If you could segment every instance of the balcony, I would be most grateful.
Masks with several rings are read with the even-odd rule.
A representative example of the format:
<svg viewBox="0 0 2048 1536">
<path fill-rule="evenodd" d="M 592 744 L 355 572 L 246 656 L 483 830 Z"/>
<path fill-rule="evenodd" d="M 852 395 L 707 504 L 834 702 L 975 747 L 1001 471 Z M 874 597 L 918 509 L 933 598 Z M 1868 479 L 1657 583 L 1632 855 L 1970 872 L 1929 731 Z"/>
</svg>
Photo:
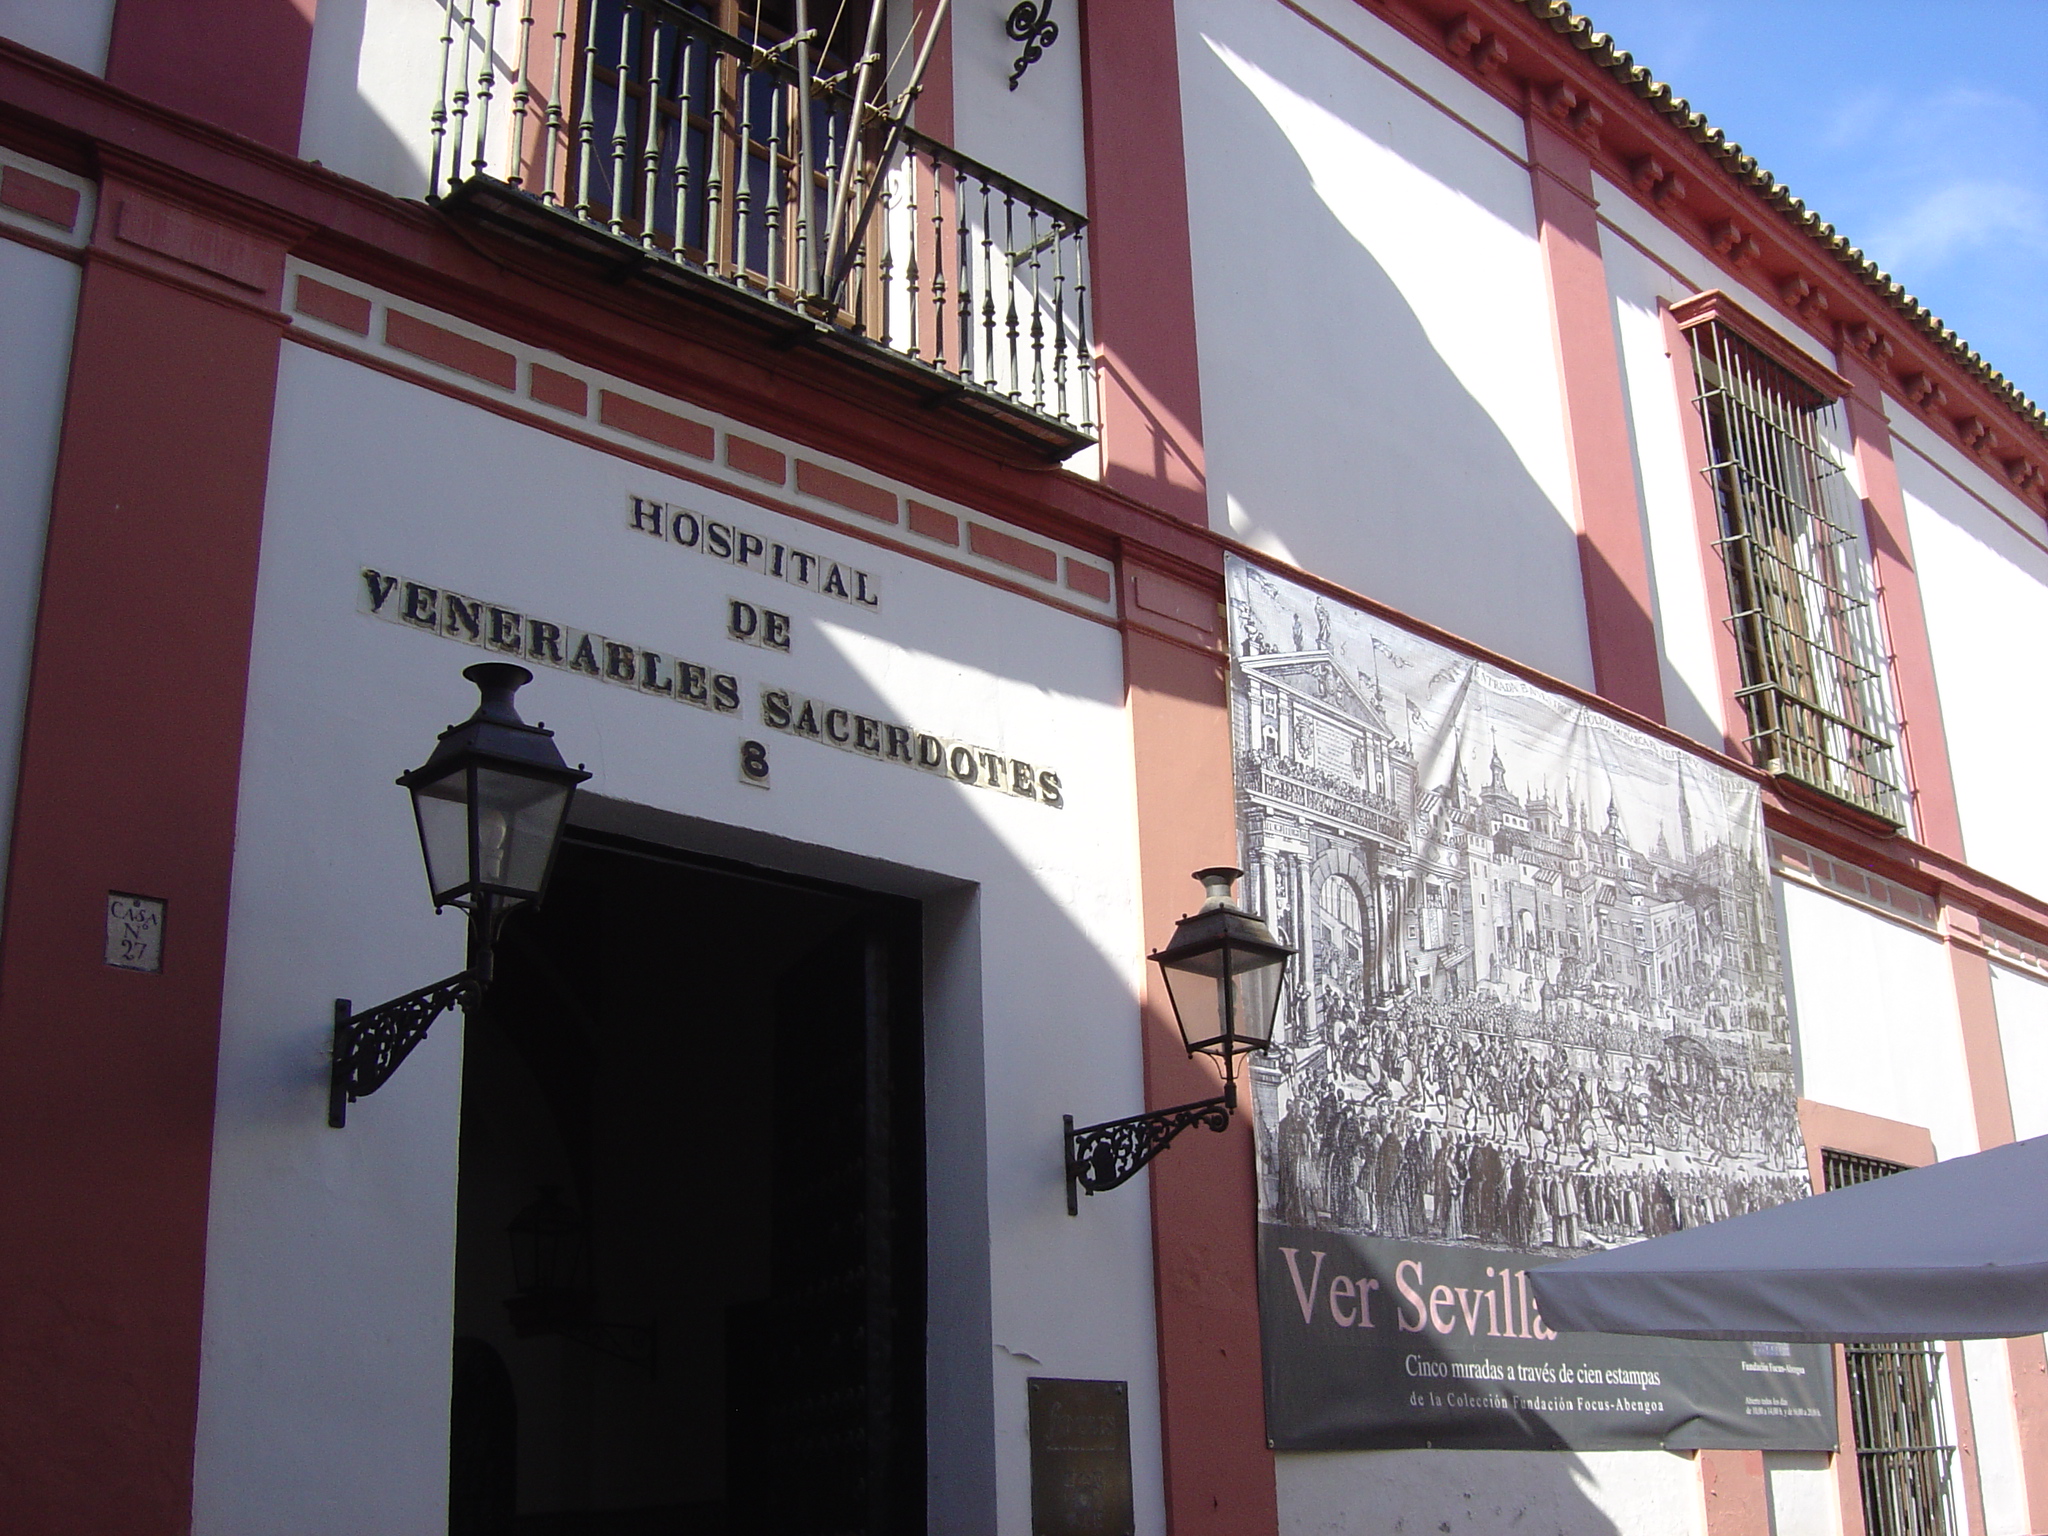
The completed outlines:
<svg viewBox="0 0 2048 1536">
<path fill-rule="evenodd" d="M 1058 460 L 1095 441 L 1097 414 L 1090 340 L 1084 217 L 910 128 L 883 97 L 878 54 L 817 33 L 736 35 L 670 0 L 449 0 L 437 103 L 431 119 L 430 198 L 447 212 L 591 260 L 610 281 L 650 279 L 766 331 L 773 346 L 816 346 L 890 378 L 921 406 L 968 413 L 1043 457 Z"/>
</svg>

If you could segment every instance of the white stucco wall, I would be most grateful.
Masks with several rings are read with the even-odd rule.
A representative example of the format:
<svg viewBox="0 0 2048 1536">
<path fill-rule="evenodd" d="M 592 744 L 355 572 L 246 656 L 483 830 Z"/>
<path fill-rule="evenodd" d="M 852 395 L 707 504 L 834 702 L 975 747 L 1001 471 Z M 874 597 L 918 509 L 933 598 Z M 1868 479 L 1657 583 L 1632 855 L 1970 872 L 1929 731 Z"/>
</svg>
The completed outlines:
<svg viewBox="0 0 2048 1536">
<path fill-rule="evenodd" d="M 2048 980 L 1994 963 L 1991 969 L 1994 1001 L 2016 1140 L 2048 1135 Z M 1989 1379 L 1980 1400 L 1976 1382 L 1982 1350 L 1969 1343 L 1973 1412 L 1978 1402 L 1996 1400 L 1998 1372 L 2003 1371 L 2008 1383 L 2005 1399 L 2008 1419 L 2012 1410 L 2009 1386 L 2010 1360 L 2000 1345 L 2001 1360 L 1984 1362 Z M 2016 1508 L 2023 1517 L 2032 1519 L 2025 1502 L 2023 1462 L 2016 1461 L 2014 1473 L 2008 1474 L 2007 1509 Z M 2030 1530 L 2036 1527 L 2023 1523 L 2013 1529 Z M 2017 1475 L 2017 1488 L 2010 1486 Z"/>
<path fill-rule="evenodd" d="M 2048 644 L 2048 540 L 2039 515 L 2006 492 L 1976 484 L 1958 455 L 1913 422 L 1898 426 L 1896 459 L 1921 592 L 1966 855 L 1974 866 L 2036 895 L 2048 893 L 2048 826 L 2031 810 L 2024 788 L 2048 757 L 2048 718 L 2014 687 L 2014 670 Z"/>
<path fill-rule="evenodd" d="M 59 442 L 79 280 L 76 264 L 0 237 L 0 383 L 0 879 L 4 879 L 24 710 L 29 680 L 45 533 Z"/>
<path fill-rule="evenodd" d="M 1832 1457 L 1824 1452 L 1766 1452 L 1763 1457 L 1770 1508 L 1770 1536 L 1838 1536 L 1842 1529 L 1838 1485 Z"/>
<path fill-rule="evenodd" d="M 1450 1532 L 1454 1536 L 1517 1536 L 1556 1532 L 1579 1536 L 1703 1536 L 1705 1516 L 1695 1457 L 1651 1451 L 1581 1453 L 1425 1450 L 1281 1455 L 1276 1460 L 1282 1536 L 1376 1536 L 1400 1532 Z"/>
<path fill-rule="evenodd" d="M 439 98 L 442 44 L 447 12 L 436 0 L 322 0 L 315 17 L 300 143 L 300 156 L 396 196 L 415 199 L 427 193 L 431 152 L 430 117 Z"/>
<path fill-rule="evenodd" d="M 1778 893 L 1801 1094 L 1821 1103 L 1929 1128 L 1938 1158 L 1949 1158 L 1979 1150 L 1966 1071 L 1952 965 L 1942 941 L 1799 883 L 1781 879 L 1773 882 Z"/>
<path fill-rule="evenodd" d="M 1962 1343 L 1980 1487 L 1984 1505 L 1986 1536 L 2025 1536 L 2034 1529 L 2030 1521 L 2025 1482 L 2024 1456 L 2016 1418 L 2008 1348 L 2005 1340 L 1971 1340 Z"/>
<path fill-rule="evenodd" d="M 1212 0 L 1182 0 L 1178 35 L 1211 524 L 1255 546 L 1572 682 L 1590 686 L 1591 670 L 1549 306 L 1527 169 L 1507 148 L 1506 111 L 1356 5 L 1323 5 L 1326 21 L 1360 44 L 1357 52 L 1286 8 Z"/>
<path fill-rule="evenodd" d="M 1602 228 L 1602 255 L 1612 298 L 1616 340 L 1622 372 L 1660 651 L 1660 670 L 1667 723 L 1717 752 L 1725 747 L 1727 724 L 1717 657 L 1713 589 L 1726 581 L 1720 563 L 1703 558 L 1695 496 L 1698 475 L 1685 446 L 1685 415 L 1695 410 L 1669 352 L 1662 307 L 1688 296 L 1689 288 L 1608 226 Z"/>
<path fill-rule="evenodd" d="M 955 2 L 950 22 L 954 122 L 953 145 L 965 154 L 1080 213 L 1088 212 L 1081 72 L 1081 22 L 1072 7 L 1060 7 L 1055 19 L 1060 35 L 1027 70 L 1014 91 L 1009 88 L 1010 74 L 1023 47 L 1003 29 L 1011 7 Z M 928 13 L 930 5 L 891 0 L 889 25 L 895 40 L 910 36 L 910 15 Z"/>
<path fill-rule="evenodd" d="M 0 0 L 0 35 L 93 74 L 103 74 L 116 0 Z"/>
<path fill-rule="evenodd" d="M 1994 999 L 2016 1140 L 2048 1134 L 2048 980 L 1995 964 L 1991 969 Z"/>
<path fill-rule="evenodd" d="M 459 674 L 480 652 L 358 613 L 359 567 L 371 564 L 728 668 L 745 681 L 748 713 L 724 718 L 545 668 L 520 701 L 593 769 L 592 813 L 699 818 L 680 838 L 745 839 L 784 865 L 937 894 L 929 908 L 928 1079 L 935 1167 L 931 1268 L 934 1351 L 934 1476 L 966 1530 L 1028 1527 L 1024 1377 L 1028 1374 L 1129 1380 L 1141 1532 L 1163 1529 L 1148 1214 L 1142 1182 L 1066 1216 L 1059 1158 L 1059 1115 L 1106 1120 L 1143 1103 L 1134 995 L 1144 952 L 1137 914 L 1131 754 L 1117 631 L 887 550 L 668 478 L 338 359 L 285 346 L 258 598 L 230 936 L 212 1196 L 195 1520 L 201 1536 L 435 1531 L 444 1521 L 461 1023 L 445 1018 L 386 1088 L 352 1108 L 345 1132 L 325 1128 L 323 1086 L 332 997 L 380 1001 L 457 968 L 461 928 L 428 912 L 405 797 L 390 784 L 470 702 Z M 1059 768 L 1068 804 L 1060 812 L 761 730 L 752 712 L 755 686 L 769 680 Z M 884 605 L 873 614 L 650 541 L 625 527 L 627 496 L 637 492 L 767 530 L 875 573 Z M 734 645 L 722 630 L 726 596 L 764 597 L 798 620 L 791 656 Z M 770 743 L 773 790 L 741 785 L 736 752 L 745 735 Z"/>
</svg>

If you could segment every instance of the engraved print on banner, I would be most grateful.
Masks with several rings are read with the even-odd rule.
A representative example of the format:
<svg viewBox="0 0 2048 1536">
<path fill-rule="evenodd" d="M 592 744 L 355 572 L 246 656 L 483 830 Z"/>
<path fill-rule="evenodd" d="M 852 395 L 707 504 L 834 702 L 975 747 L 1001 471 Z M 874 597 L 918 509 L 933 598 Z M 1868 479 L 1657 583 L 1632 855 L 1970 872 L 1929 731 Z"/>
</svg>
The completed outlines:
<svg viewBox="0 0 2048 1536">
<path fill-rule="evenodd" d="M 1528 1301 L 1528 1268 L 1800 1197 L 1809 1191 L 1758 792 L 1747 779 L 1578 703 L 1233 558 L 1228 569 L 1235 779 L 1246 896 L 1299 951 L 1269 1054 L 1251 1065 L 1258 1157 L 1260 1295 L 1271 1438 L 1281 1450 L 1419 1446 L 1832 1448 L 1832 1374 L 1826 1348 L 1557 1334 Z"/>
</svg>

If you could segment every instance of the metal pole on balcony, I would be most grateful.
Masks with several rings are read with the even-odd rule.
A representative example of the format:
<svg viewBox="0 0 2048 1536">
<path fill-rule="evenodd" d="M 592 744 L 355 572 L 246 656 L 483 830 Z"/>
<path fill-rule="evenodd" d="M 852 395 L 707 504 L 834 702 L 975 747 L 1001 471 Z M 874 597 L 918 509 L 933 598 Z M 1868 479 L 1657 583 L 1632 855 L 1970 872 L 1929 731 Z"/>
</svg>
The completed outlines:
<svg viewBox="0 0 2048 1536">
<path fill-rule="evenodd" d="M 887 178 L 889 168 L 906 123 L 906 116 L 919 91 L 929 66 L 937 35 L 949 12 L 951 0 L 938 0 L 927 26 L 926 34 L 910 78 L 889 121 L 888 131 L 881 149 L 867 171 L 870 179 L 858 213 L 848 228 L 844 240 L 835 244 L 835 253 L 825 292 L 826 300 L 834 304 L 851 268 L 851 250 L 859 244 Z M 937 271 L 933 272 L 935 285 L 941 280 Z M 857 134 L 860 125 L 857 117 L 853 128 Z"/>
<path fill-rule="evenodd" d="M 646 114 L 640 159 L 641 182 L 640 241 L 645 249 L 657 249 L 656 214 L 660 190 L 661 104 L 663 41 L 664 24 L 659 13 L 651 13 L 647 34 L 649 50 L 647 63 Z"/>
<path fill-rule="evenodd" d="M 732 250 L 734 279 L 744 281 L 750 254 L 750 225 L 752 194 L 753 96 L 750 62 L 743 58 L 737 64 L 739 120 L 734 166 L 733 202 L 736 228 Z M 753 45 L 758 52 L 758 38 Z"/>
<path fill-rule="evenodd" d="M 637 16 L 629 6 L 621 10 L 620 39 L 616 77 L 616 98 L 611 147 L 611 207 L 608 227 L 614 235 L 624 235 L 629 194 L 628 157 L 630 142 L 629 129 L 632 44 Z"/>
<path fill-rule="evenodd" d="M 814 86 L 808 0 L 795 0 L 795 62 L 798 75 L 796 121 L 791 127 L 796 140 L 797 178 L 798 183 L 795 216 L 796 267 L 793 281 L 800 301 L 815 293 L 816 279 L 811 238 L 814 159 L 812 141 L 812 95 Z"/>
<path fill-rule="evenodd" d="M 525 177 L 524 136 L 531 98 L 530 53 L 534 21 L 532 0 L 522 0 L 518 36 L 507 183 L 514 188 L 522 188 Z"/>
<path fill-rule="evenodd" d="M 556 153 L 563 135 L 565 119 L 562 105 L 565 81 L 564 66 L 567 49 L 567 11 L 569 0 L 557 0 L 550 91 L 544 123 L 545 140 L 542 159 L 540 196 L 543 203 L 551 205 L 558 203 Z"/>
<path fill-rule="evenodd" d="M 497 25 L 500 0 L 486 0 L 487 27 L 481 45 L 481 62 L 477 78 L 477 119 L 473 147 L 473 172 L 478 175 L 484 174 L 488 167 L 489 155 L 488 134 L 495 79 L 495 54 Z"/>
<path fill-rule="evenodd" d="M 725 119 L 723 81 L 724 67 L 721 52 L 714 46 L 707 46 L 707 110 L 709 122 L 707 135 L 706 184 L 705 263 L 707 271 L 715 275 L 719 272 L 724 244 L 725 211 L 724 134 Z"/>
<path fill-rule="evenodd" d="M 430 169 L 429 197 L 438 198 L 442 194 L 441 174 L 450 118 L 448 85 L 451 69 L 456 15 L 452 6 L 446 12 L 441 53 L 440 83 L 435 107 L 431 117 L 432 151 Z"/>
<path fill-rule="evenodd" d="M 598 51 L 595 21 L 584 34 L 587 40 L 582 47 L 583 82 L 577 123 L 576 212 L 584 218 L 593 218 L 597 207 L 594 191 L 596 158 L 595 141 L 596 135 L 595 112 L 596 74 Z"/>
<path fill-rule="evenodd" d="M 855 83 L 844 149 L 840 156 L 838 175 L 829 181 L 827 220 L 822 274 L 830 274 L 836 279 L 832 293 L 820 293 L 819 297 L 835 297 L 839 245 L 847 190 L 862 140 L 867 97 L 873 82 L 873 67 L 878 51 L 886 0 L 870 0 L 870 15 L 855 73 Z"/>
<path fill-rule="evenodd" d="M 690 127 L 696 42 L 694 34 L 683 32 L 678 36 L 678 99 L 676 148 L 674 166 L 674 212 L 672 254 L 679 261 L 685 258 L 687 250 L 688 202 L 690 194 Z"/>
</svg>

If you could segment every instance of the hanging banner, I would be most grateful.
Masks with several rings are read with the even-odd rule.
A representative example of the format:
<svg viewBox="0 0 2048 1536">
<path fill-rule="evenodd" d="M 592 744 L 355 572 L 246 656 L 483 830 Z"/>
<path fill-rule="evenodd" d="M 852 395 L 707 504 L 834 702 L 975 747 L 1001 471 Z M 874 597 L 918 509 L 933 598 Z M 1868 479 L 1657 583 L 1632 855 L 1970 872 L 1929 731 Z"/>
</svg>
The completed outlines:
<svg viewBox="0 0 2048 1536">
<path fill-rule="evenodd" d="M 1250 1069 L 1259 1149 L 1260 1289 L 1270 1440 L 1280 1450 L 1408 1447 L 1833 1449 L 1836 1440 L 1831 1356 L 1827 1348 L 1556 1333 L 1545 1326 L 1525 1286 L 1529 1268 L 1797 1198 L 1809 1192 L 1758 793 L 1753 783 L 1567 699 L 1233 558 L 1228 569 L 1236 789 L 1246 897 L 1298 951 L 1272 1050 Z"/>
</svg>

